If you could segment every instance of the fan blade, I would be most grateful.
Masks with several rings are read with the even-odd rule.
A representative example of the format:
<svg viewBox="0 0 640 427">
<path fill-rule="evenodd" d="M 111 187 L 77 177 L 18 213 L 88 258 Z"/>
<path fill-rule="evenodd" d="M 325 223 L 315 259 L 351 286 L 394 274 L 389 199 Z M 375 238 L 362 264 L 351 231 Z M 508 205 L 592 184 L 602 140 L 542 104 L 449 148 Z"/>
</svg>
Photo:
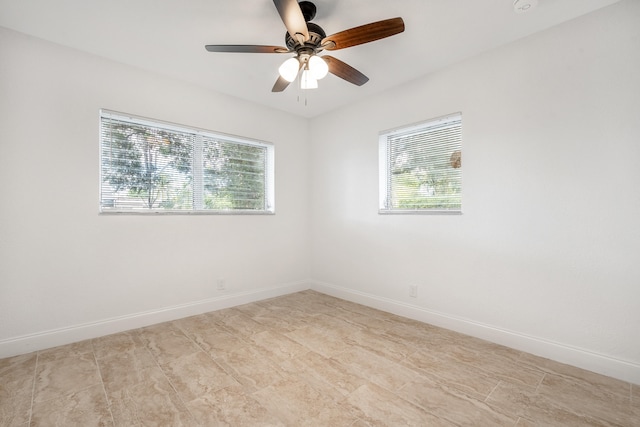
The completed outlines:
<svg viewBox="0 0 640 427">
<path fill-rule="evenodd" d="M 298 40 L 301 44 L 309 39 L 309 35 L 307 25 L 298 2 L 295 0 L 273 0 L 273 1 L 284 24 L 288 32 L 294 40 Z"/>
<path fill-rule="evenodd" d="M 281 92 L 283 91 L 289 86 L 290 82 L 283 78 L 284 77 L 279 76 L 272 89 L 272 92 Z"/>
<path fill-rule="evenodd" d="M 354 68 L 340 60 L 328 55 L 321 56 L 329 66 L 329 72 L 345 80 L 358 86 L 361 86 L 367 82 L 369 78 Z"/>
<path fill-rule="evenodd" d="M 356 27 L 328 36 L 321 41 L 321 46 L 328 45 L 323 49 L 330 50 L 337 50 L 370 42 L 391 36 L 403 32 L 405 28 L 401 17 L 379 21 Z"/>
<path fill-rule="evenodd" d="M 287 48 L 278 46 L 254 45 L 206 45 L 205 49 L 210 52 L 238 53 L 287 53 L 290 51 Z"/>
</svg>

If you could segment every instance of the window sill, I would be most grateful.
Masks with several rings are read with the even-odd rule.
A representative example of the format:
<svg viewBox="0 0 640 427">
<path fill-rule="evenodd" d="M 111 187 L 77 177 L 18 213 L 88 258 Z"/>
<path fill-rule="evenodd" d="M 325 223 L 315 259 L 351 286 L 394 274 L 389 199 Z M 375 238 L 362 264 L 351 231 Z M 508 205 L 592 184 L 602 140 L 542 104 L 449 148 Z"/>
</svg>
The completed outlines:
<svg viewBox="0 0 640 427">
<path fill-rule="evenodd" d="M 409 210 L 383 210 L 381 209 L 377 212 L 382 215 L 436 215 L 462 215 L 462 210 L 443 210 L 433 209 L 427 210 L 423 209 Z"/>
<path fill-rule="evenodd" d="M 126 215 L 203 215 L 239 215 L 243 216 L 264 215 L 275 215 L 275 211 L 241 211 L 237 210 L 231 211 L 162 211 L 150 210 L 148 211 L 100 211 L 99 215 L 111 216 Z"/>
</svg>

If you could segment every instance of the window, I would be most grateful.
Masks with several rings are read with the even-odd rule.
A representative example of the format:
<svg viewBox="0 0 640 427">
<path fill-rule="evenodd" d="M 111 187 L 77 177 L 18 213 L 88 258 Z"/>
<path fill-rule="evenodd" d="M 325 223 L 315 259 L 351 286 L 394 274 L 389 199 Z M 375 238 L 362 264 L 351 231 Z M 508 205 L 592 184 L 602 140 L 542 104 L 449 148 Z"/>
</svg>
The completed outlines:
<svg viewBox="0 0 640 427">
<path fill-rule="evenodd" d="M 100 150 L 101 160 L 100 213 L 274 213 L 274 147 L 270 144 L 129 116 L 101 110 Z"/>
<path fill-rule="evenodd" d="M 379 205 L 380 213 L 461 213 L 461 113 L 456 113 L 448 116 L 427 121 L 419 124 L 381 133 L 379 139 L 380 197 Z"/>
</svg>

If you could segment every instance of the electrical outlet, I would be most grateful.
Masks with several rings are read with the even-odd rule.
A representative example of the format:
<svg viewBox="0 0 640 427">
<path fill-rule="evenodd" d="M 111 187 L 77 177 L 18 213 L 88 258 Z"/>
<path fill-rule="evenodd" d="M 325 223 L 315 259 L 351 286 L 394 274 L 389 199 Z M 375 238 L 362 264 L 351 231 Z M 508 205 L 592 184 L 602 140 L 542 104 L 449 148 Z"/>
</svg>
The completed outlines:
<svg viewBox="0 0 640 427">
<path fill-rule="evenodd" d="M 218 278 L 217 281 L 217 289 L 220 290 L 226 290 L 226 282 L 224 278 Z"/>
<path fill-rule="evenodd" d="M 418 290 L 418 286 L 416 285 L 410 285 L 409 292 L 409 296 L 415 298 L 417 298 Z"/>
</svg>

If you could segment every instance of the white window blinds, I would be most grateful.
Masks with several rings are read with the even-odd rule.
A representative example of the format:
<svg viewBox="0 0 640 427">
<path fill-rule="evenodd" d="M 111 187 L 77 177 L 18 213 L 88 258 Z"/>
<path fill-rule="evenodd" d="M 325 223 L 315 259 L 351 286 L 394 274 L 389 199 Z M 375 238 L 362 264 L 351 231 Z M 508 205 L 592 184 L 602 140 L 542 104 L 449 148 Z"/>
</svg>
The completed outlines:
<svg viewBox="0 0 640 427">
<path fill-rule="evenodd" d="M 461 212 L 462 181 L 461 166 L 461 113 L 451 115 L 407 127 L 381 133 L 379 138 L 380 156 L 380 213 L 448 212 L 457 213 Z"/>
<path fill-rule="evenodd" d="M 164 212 L 183 213 L 187 212 L 220 213 L 274 213 L 273 191 L 273 145 L 210 132 L 123 115 L 103 110 L 101 114 L 100 144 L 101 162 L 100 211 L 104 213 L 110 212 L 153 213 Z"/>
</svg>

